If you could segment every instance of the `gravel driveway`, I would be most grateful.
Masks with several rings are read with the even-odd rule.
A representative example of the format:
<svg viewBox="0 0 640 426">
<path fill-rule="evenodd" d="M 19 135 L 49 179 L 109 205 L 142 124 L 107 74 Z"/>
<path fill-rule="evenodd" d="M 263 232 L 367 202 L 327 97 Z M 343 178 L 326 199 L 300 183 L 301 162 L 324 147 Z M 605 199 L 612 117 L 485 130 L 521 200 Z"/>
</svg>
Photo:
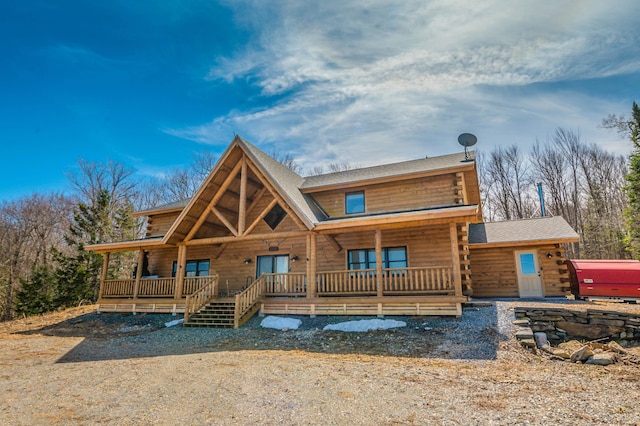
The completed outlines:
<svg viewBox="0 0 640 426">
<path fill-rule="evenodd" d="M 51 325 L 17 333 L 0 330 L 0 424 L 278 424 L 282 425 L 331 424 L 625 424 L 640 425 L 640 367 L 632 365 L 592 366 L 551 361 L 523 350 L 512 338 L 513 305 L 523 306 L 523 302 L 497 301 L 492 306 L 465 308 L 462 318 L 392 317 L 408 322 L 405 328 L 356 334 L 322 330 L 323 325 L 354 319 L 350 317 L 302 317 L 302 326 L 297 330 L 282 331 L 260 328 L 260 318 L 255 317 L 239 330 L 219 329 L 164 328 L 163 323 L 176 318 L 168 315 L 85 314 Z"/>
</svg>

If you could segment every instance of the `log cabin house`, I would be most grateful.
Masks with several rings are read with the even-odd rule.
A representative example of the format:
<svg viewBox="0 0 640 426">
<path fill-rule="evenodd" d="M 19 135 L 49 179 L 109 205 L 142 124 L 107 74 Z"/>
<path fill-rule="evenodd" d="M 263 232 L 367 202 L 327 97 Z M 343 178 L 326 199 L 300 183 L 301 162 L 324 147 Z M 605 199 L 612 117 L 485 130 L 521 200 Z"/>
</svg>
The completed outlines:
<svg viewBox="0 0 640 426">
<path fill-rule="evenodd" d="M 568 276 L 560 261 L 565 261 L 561 243 L 577 241 L 577 234 L 560 218 L 552 218 L 562 232 L 548 235 L 547 226 L 537 226 L 524 247 L 516 241 L 496 240 L 493 224 L 482 224 L 481 200 L 475 161 L 461 153 L 307 177 L 301 177 L 237 135 L 192 199 L 136 213 L 147 218 L 147 236 L 139 240 L 89 245 L 85 248 L 105 255 L 98 304 L 101 312 L 184 312 L 186 325 L 239 326 L 259 310 L 263 314 L 340 315 L 461 315 L 461 305 L 473 291 L 477 268 L 479 295 L 517 295 L 518 281 L 531 278 L 515 272 L 535 270 L 539 286 L 543 295 L 560 292 L 562 277 Z M 138 251 L 135 279 L 108 279 L 109 254 L 120 251 Z M 510 232 L 518 236 L 518 225 L 511 224 Z M 476 240 L 469 244 L 470 225 Z"/>
</svg>

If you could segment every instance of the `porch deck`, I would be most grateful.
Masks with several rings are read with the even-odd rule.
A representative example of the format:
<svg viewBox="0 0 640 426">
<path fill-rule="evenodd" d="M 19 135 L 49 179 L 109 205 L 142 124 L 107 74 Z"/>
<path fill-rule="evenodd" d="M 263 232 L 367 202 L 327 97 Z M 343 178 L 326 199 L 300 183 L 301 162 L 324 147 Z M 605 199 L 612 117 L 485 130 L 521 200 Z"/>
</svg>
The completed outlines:
<svg viewBox="0 0 640 426">
<path fill-rule="evenodd" d="M 439 267 L 384 268 L 379 281 L 375 269 L 316 272 L 314 286 L 308 286 L 306 273 L 264 274 L 249 287 L 260 286 L 259 291 L 253 295 L 250 303 L 258 304 L 261 314 L 335 315 L 430 315 L 460 315 L 460 304 L 466 300 L 456 288 L 452 266 Z M 137 312 L 184 313 L 187 300 L 193 295 L 199 294 L 201 304 L 211 300 L 234 300 L 237 295 L 220 294 L 217 276 L 202 277 L 185 277 L 181 285 L 176 278 L 171 277 L 112 280 L 104 280 L 98 304 L 101 312 Z M 200 295 L 203 288 L 208 288 L 204 296 Z M 238 295 L 243 295 L 245 291 L 237 291 Z"/>
</svg>

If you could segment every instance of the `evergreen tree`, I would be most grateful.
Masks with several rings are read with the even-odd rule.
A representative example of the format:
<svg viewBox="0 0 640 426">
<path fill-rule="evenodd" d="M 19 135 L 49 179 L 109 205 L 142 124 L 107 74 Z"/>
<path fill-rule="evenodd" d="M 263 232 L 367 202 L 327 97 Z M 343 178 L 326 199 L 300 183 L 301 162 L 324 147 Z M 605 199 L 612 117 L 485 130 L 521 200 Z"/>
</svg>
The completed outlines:
<svg viewBox="0 0 640 426">
<path fill-rule="evenodd" d="M 640 109 L 634 101 L 632 108 L 632 115 L 631 120 L 627 122 L 631 141 L 633 144 L 633 151 L 629 157 L 629 171 L 625 178 L 627 183 L 625 190 L 628 201 L 628 205 L 625 211 L 626 229 L 626 233 L 625 244 L 635 259 L 640 259 Z"/>
<path fill-rule="evenodd" d="M 97 194 L 95 202 L 91 205 L 80 202 L 74 212 L 74 219 L 65 240 L 70 250 L 69 254 L 54 249 L 54 259 L 59 266 L 54 273 L 57 289 L 54 302 L 57 307 L 65 307 L 74 306 L 84 302 L 92 302 L 97 300 L 102 262 L 102 256 L 95 253 L 83 250 L 85 243 L 92 244 L 108 241 L 107 237 L 111 231 L 112 222 L 110 212 L 111 198 L 107 190 L 103 190 Z"/>
<path fill-rule="evenodd" d="M 21 280 L 21 287 L 16 294 L 16 312 L 21 315 L 30 315 L 41 314 L 53 310 L 55 306 L 54 301 L 56 287 L 55 278 L 51 272 L 47 267 L 40 267 L 33 270 L 30 280 Z"/>
</svg>

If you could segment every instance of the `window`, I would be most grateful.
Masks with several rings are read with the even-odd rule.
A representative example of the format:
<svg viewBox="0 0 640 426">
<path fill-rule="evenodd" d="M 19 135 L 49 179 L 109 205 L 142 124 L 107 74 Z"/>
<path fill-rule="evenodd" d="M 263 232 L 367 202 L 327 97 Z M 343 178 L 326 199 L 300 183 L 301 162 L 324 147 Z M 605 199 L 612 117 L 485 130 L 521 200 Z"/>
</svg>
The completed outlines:
<svg viewBox="0 0 640 426">
<path fill-rule="evenodd" d="M 345 195 L 345 210 L 346 214 L 352 214 L 361 213 L 365 212 L 365 205 L 364 190 L 359 192 L 347 193 Z"/>
<path fill-rule="evenodd" d="M 192 260 L 186 262 L 185 273 L 185 277 L 202 276 L 209 276 L 209 270 L 210 262 L 207 258 L 207 260 Z M 175 277 L 177 273 L 177 261 L 174 260 L 172 270 L 172 277 Z"/>
<path fill-rule="evenodd" d="M 349 250 L 347 255 L 348 269 L 350 270 L 367 269 L 376 269 L 376 258 L 375 249 L 369 248 L 367 249 L 361 249 Z M 406 247 L 388 247 L 382 249 L 382 268 L 406 268 L 408 264 L 407 261 Z"/>
<path fill-rule="evenodd" d="M 257 259 L 256 278 L 265 273 L 289 273 L 289 255 L 266 255 L 264 256 L 258 256 Z"/>
<path fill-rule="evenodd" d="M 273 231 L 279 225 L 286 215 L 286 213 L 280 205 L 276 204 L 267 214 L 264 218 L 264 220 L 270 227 Z"/>
</svg>

